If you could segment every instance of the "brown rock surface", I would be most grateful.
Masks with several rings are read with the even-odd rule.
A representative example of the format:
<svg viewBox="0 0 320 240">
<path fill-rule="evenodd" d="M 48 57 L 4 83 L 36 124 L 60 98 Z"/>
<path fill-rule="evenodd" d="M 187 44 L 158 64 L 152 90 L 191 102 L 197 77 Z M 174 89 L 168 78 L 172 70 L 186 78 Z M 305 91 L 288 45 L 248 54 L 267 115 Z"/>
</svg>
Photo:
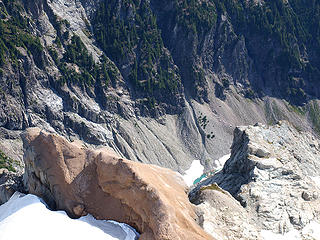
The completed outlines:
<svg viewBox="0 0 320 240">
<path fill-rule="evenodd" d="M 24 180 L 29 192 L 42 197 L 53 208 L 66 210 L 70 216 L 77 217 L 90 213 L 98 219 L 110 219 L 129 224 L 138 230 L 141 234 L 140 240 L 162 239 L 190 239 L 194 240 L 201 239 L 213 239 L 208 235 L 195 223 L 196 215 L 188 199 L 183 181 L 176 173 L 171 170 L 152 165 L 148 165 L 119 158 L 115 153 L 107 149 L 101 149 L 95 150 L 87 149 L 79 143 L 71 143 L 62 137 L 56 135 L 43 132 L 36 128 L 30 128 L 22 135 L 25 150 L 24 159 L 26 167 Z"/>
</svg>

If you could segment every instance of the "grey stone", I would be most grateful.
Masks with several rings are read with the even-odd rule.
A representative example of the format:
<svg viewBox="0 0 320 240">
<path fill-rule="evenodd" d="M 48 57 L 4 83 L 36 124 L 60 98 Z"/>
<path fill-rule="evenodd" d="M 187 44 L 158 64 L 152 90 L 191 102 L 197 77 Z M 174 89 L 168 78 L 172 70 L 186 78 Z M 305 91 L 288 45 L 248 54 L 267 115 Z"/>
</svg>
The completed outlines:
<svg viewBox="0 0 320 240">
<path fill-rule="evenodd" d="M 0 205 L 8 201 L 15 191 L 18 191 L 23 193 L 25 192 L 25 188 L 23 184 L 22 175 L 21 173 L 17 173 L 9 172 L 5 170 L 1 169 L 0 172 Z"/>
<path fill-rule="evenodd" d="M 249 219 L 252 219 L 254 225 L 257 231 L 266 230 L 279 234 L 283 234 L 292 230 L 298 230 L 303 238 L 303 228 L 312 221 L 319 221 L 320 202 L 318 197 L 320 193 L 319 183 L 317 179 L 320 175 L 320 150 L 313 151 L 314 147 L 310 143 L 315 138 L 312 134 L 304 132 L 298 132 L 292 125 L 285 121 L 283 121 L 273 126 L 267 126 L 259 125 L 244 127 L 237 127 L 234 132 L 234 137 L 230 159 L 226 162 L 222 170 L 212 177 L 207 179 L 190 191 L 189 197 L 192 202 L 199 197 L 202 189 L 215 182 L 222 188 L 231 193 L 233 197 L 239 201 L 249 214 Z M 257 156 L 257 149 L 262 149 L 270 154 Z M 297 155 L 301 156 L 300 158 L 294 157 Z M 276 144 L 280 142 L 284 144 Z"/>
<path fill-rule="evenodd" d="M 123 156 L 136 161 L 149 162 L 183 172 L 190 167 L 192 161 L 198 158 L 208 171 L 215 166 L 214 160 L 229 153 L 233 127 L 237 125 L 274 122 L 284 117 L 303 130 L 312 130 L 308 117 L 300 115 L 291 110 L 287 102 L 267 94 L 263 97 L 250 100 L 244 96 L 247 90 L 252 88 L 252 82 L 261 87 L 262 81 L 254 70 L 254 62 L 248 53 L 249 43 L 235 32 L 229 17 L 223 13 L 218 20 L 200 39 L 192 33 L 188 33 L 177 23 L 169 21 L 175 11 L 175 1 L 152 1 L 154 14 L 159 20 L 159 26 L 164 34 L 163 38 L 166 53 L 172 58 L 173 68 L 181 73 L 181 87 L 176 97 L 160 104 L 153 118 L 146 114 L 135 96 L 142 93 L 133 89 L 127 75 L 131 63 L 130 59 L 116 66 L 108 57 L 107 62 L 114 67 L 117 77 L 117 82 L 106 91 L 98 94 L 93 88 L 82 89 L 74 84 L 58 85 L 61 72 L 49 53 L 49 49 L 55 49 L 60 59 L 65 51 L 64 47 L 56 47 L 55 40 L 58 36 L 52 14 L 56 15 L 61 22 L 69 21 L 70 27 L 62 23 L 62 31 L 79 36 L 94 59 L 98 63 L 102 52 L 95 40 L 83 32 L 91 31 L 91 23 L 100 0 L 57 0 L 47 1 L 39 0 L 25 2 L 26 11 L 21 14 L 30 20 L 29 29 L 35 36 L 39 36 L 43 49 L 41 56 L 46 64 L 43 69 L 37 65 L 26 49 L 19 47 L 20 56 L 17 68 L 8 63 L 3 68 L 3 74 L 0 78 L 0 84 L 6 96 L 0 102 L 0 126 L 19 132 L 28 127 L 39 127 L 47 131 L 56 132 L 70 139 L 84 139 L 88 145 L 108 145 Z M 193 85 L 192 68 L 188 64 L 194 65 L 197 70 L 204 72 L 205 78 Z M 207 117 L 209 122 L 204 129 L 199 123 L 198 119 L 201 114 Z M 262 148 L 256 150 L 256 156 L 264 158 L 269 156 Z M 22 159 L 22 152 L 15 147 L 11 152 L 18 152 L 16 158 Z M 10 148 L 9 140 L 1 136 L 5 148 Z M 309 143 L 319 147 L 318 142 L 314 139 Z M 124 1 L 117 1 L 116 5 L 120 8 Z M 133 17 L 129 7 L 127 15 Z M 295 155 L 303 161 L 301 155 Z M 167 106 L 168 101 L 173 109 Z M 208 137 L 212 131 L 213 137 Z M 280 140 L 279 144 L 286 144 Z M 73 114 L 78 117 L 69 117 Z M 274 48 L 272 43 L 269 48 Z M 138 127 L 137 122 L 141 123 Z"/>
</svg>

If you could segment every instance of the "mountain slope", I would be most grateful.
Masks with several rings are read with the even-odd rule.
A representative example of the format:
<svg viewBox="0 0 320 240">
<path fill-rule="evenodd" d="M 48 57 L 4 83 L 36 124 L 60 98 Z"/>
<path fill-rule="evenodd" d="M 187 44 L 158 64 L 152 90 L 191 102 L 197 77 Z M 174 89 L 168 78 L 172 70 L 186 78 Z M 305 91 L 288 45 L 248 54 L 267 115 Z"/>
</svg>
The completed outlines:
<svg viewBox="0 0 320 240">
<path fill-rule="evenodd" d="M 18 132 L 30 126 L 39 126 L 53 132 L 57 132 L 71 139 L 79 138 L 92 145 L 107 145 L 132 160 L 154 163 L 184 172 L 195 158 L 208 168 L 214 165 L 212 160 L 228 153 L 234 126 L 259 122 L 272 123 L 282 119 L 290 120 L 298 129 L 319 131 L 319 90 L 317 82 L 319 77 L 319 3 L 315 1 L 302 2 L 293 0 L 269 2 L 237 1 L 230 0 L 218 1 L 139 0 L 113 1 L 45 0 L 28 1 L 17 0 L 13 1 L 0 1 L 1 15 L 0 67 L 1 97 L 0 124 L 4 141 L 0 146 L 10 157 L 17 159 L 8 147 L 10 143 L 11 129 Z M 21 148 L 21 143 L 14 142 L 14 148 Z"/>
</svg>

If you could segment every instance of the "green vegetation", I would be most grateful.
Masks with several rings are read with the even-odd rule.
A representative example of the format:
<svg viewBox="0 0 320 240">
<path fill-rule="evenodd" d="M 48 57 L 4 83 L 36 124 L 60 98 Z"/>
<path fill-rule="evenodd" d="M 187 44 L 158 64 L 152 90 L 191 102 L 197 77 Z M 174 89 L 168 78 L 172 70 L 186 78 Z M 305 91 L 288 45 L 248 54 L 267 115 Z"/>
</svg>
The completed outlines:
<svg viewBox="0 0 320 240">
<path fill-rule="evenodd" d="M 292 111 L 300 115 L 305 115 L 306 113 L 306 109 L 304 107 L 292 105 L 291 104 L 287 104 L 289 105 L 287 106 L 290 112 L 291 111 Z"/>
<path fill-rule="evenodd" d="M 10 170 L 8 171 L 16 172 L 15 167 L 14 169 L 13 164 L 14 160 L 5 155 L 0 149 L 0 169 L 3 168 Z"/>
<path fill-rule="evenodd" d="M 279 108 L 276 101 L 272 101 L 265 104 L 265 111 L 268 122 L 267 121 L 268 125 L 272 125 L 276 124 L 279 120 L 287 120 L 288 118 Z"/>
<path fill-rule="evenodd" d="M 200 191 L 209 190 L 219 191 L 220 192 L 224 194 L 227 194 L 224 190 L 219 187 L 216 183 L 213 183 L 213 184 L 203 187 L 200 188 Z"/>
<path fill-rule="evenodd" d="M 319 21 L 320 17 L 319 15 L 320 5 L 318 1 L 312 0 L 314 1 L 289 0 L 290 5 L 287 5 L 283 0 L 266 1 L 261 5 L 257 4 L 253 1 L 250 1 L 248 5 L 246 1 L 242 1 L 226 0 L 222 1 L 214 0 L 217 5 L 220 5 L 219 9 L 227 11 L 237 32 L 245 36 L 252 35 L 257 35 L 262 36 L 266 39 L 273 37 L 280 43 L 282 50 L 279 55 L 275 56 L 275 53 L 270 52 L 269 57 L 276 61 L 282 68 L 286 69 L 292 67 L 301 67 L 301 63 L 299 57 L 299 48 L 291 46 L 293 42 L 307 43 L 307 42 L 312 40 L 312 33 L 319 37 Z M 320 39 L 316 40 L 320 45 Z"/>
<path fill-rule="evenodd" d="M 62 76 L 59 81 L 61 85 L 68 84 L 74 84 L 78 85 L 84 89 L 87 87 L 94 87 L 97 82 L 103 87 L 107 89 L 111 82 L 115 82 L 117 78 L 118 73 L 115 66 L 104 56 L 100 59 L 101 63 L 100 65 L 96 64 L 91 54 L 89 54 L 87 49 L 81 40 L 79 36 L 73 35 L 71 39 L 70 43 L 65 45 L 65 52 L 63 58 L 59 59 L 57 51 L 53 48 L 49 48 L 49 52 L 52 58 L 55 62 L 59 69 Z"/>
<path fill-rule="evenodd" d="M 216 24 L 217 18 L 217 10 L 215 5 L 213 1 L 202 1 L 200 2 L 196 0 L 176 0 L 176 6 L 177 10 L 176 21 L 181 25 L 192 31 L 195 34 L 199 34 L 206 33 L 212 26 Z"/>
<path fill-rule="evenodd" d="M 148 98 L 149 107 L 153 107 L 156 101 L 156 96 L 155 92 L 168 93 L 173 93 L 178 90 L 179 78 L 173 66 L 171 57 L 165 52 L 160 30 L 158 29 L 155 15 L 153 14 L 147 1 L 127 0 L 122 3 L 119 16 L 115 10 L 117 1 L 112 0 L 110 1 L 102 1 L 95 18 L 93 22 L 94 33 L 99 44 L 110 59 L 114 61 L 120 69 L 124 63 L 130 62 L 130 72 L 128 77 L 136 88 L 145 94 L 143 95 Z M 130 12 L 133 14 L 128 14 Z"/>
<path fill-rule="evenodd" d="M 300 104 L 305 101 L 307 96 L 303 87 L 307 81 L 315 86 L 319 80 L 320 74 L 320 1 L 316 0 L 290 0 L 286 1 L 280 0 L 268 1 L 264 1 L 260 4 L 252 0 L 212 0 L 204 1 L 188 0 L 184 1 L 180 0 L 176 0 L 176 5 L 177 11 L 176 18 L 178 23 L 182 26 L 186 28 L 186 34 L 194 32 L 200 37 L 198 39 L 201 43 L 204 32 L 205 34 L 220 21 L 222 15 L 229 19 L 237 35 L 245 38 L 250 57 L 255 61 L 255 66 L 264 79 L 267 85 L 269 81 L 277 81 L 283 94 L 292 103 Z M 195 70 L 191 70 L 191 74 L 196 83 L 204 79 L 195 75 Z M 254 98 L 255 96 L 249 90 L 247 97 Z M 297 84 L 295 78 L 300 78 L 304 80 Z M 302 57 L 308 55 L 308 61 Z M 271 74 L 270 69 L 276 69 Z M 264 49 L 264 51 L 257 51 L 257 49 Z"/>
<path fill-rule="evenodd" d="M 212 131 L 211 133 L 210 131 L 210 133 L 206 135 L 207 139 L 213 139 L 215 136 Z"/>
<path fill-rule="evenodd" d="M 210 121 L 206 118 L 208 117 L 206 116 L 201 113 L 200 112 L 200 116 L 197 119 L 198 122 L 203 129 L 204 130 L 205 130 L 209 122 Z M 213 132 L 209 132 L 211 133 L 207 133 L 206 136 L 207 139 L 213 139 L 215 136 Z"/>
<path fill-rule="evenodd" d="M 27 50 L 27 51 L 30 56 L 32 55 L 36 64 L 39 68 L 43 68 L 44 62 L 43 64 L 42 52 L 43 48 L 38 37 L 34 37 L 30 31 L 29 27 L 30 23 L 30 20 L 22 15 L 23 8 L 22 4 L 18 1 L 9 1 L 7 0 L 0 3 L 0 67 L 4 65 L 8 61 L 12 62 L 15 65 L 17 65 L 17 61 L 21 56 L 21 52 L 16 48 L 21 47 Z"/>
<path fill-rule="evenodd" d="M 198 120 L 199 123 L 202 128 L 203 126 L 203 129 L 206 129 L 207 125 L 209 122 L 209 120 L 207 120 L 207 116 L 206 116 L 201 113 L 200 114 L 200 115 L 197 120 Z"/>
<path fill-rule="evenodd" d="M 308 105 L 309 109 L 309 116 L 312 123 L 315 131 L 319 134 L 320 134 L 320 109 L 318 104 L 316 103 L 318 102 L 312 102 Z"/>
<path fill-rule="evenodd" d="M 66 20 L 61 20 L 56 15 L 52 15 L 51 21 L 57 32 L 57 36 L 54 42 L 56 47 L 51 46 L 48 50 L 55 63 L 58 67 L 62 76 L 59 80 L 59 85 L 70 84 L 75 84 L 79 86 L 84 90 L 88 87 L 95 87 L 98 83 L 98 86 L 107 89 L 111 83 L 115 83 L 118 77 L 118 71 L 115 65 L 103 55 L 100 60 L 101 64 L 96 64 L 91 53 L 90 54 L 79 36 L 70 34 L 67 27 L 70 27 L 70 23 Z M 63 46 L 65 50 L 62 58 L 59 58 L 58 52 Z M 88 31 L 87 29 L 83 31 Z"/>
<path fill-rule="evenodd" d="M 244 35 L 248 41 L 255 38 L 259 38 L 261 46 L 268 46 L 268 41 L 272 40 L 277 49 L 270 47 L 266 48 L 267 54 L 260 52 L 254 57 L 259 65 L 264 67 L 261 71 L 268 71 L 269 68 L 277 68 L 277 79 L 284 88 L 283 92 L 291 102 L 298 103 L 304 102 L 306 98 L 304 90 L 300 87 L 303 83 L 299 85 L 295 80 L 295 77 L 300 77 L 307 81 L 314 83 L 318 81 L 320 74 L 320 2 L 316 0 L 288 0 L 289 4 L 281 0 L 269 1 L 265 1 L 262 5 L 256 4 L 252 1 L 246 4 L 247 1 L 242 1 L 226 0 L 222 1 L 214 0 L 224 6 L 229 15 L 238 35 Z M 305 62 L 301 57 L 303 51 L 307 51 L 308 54 L 312 55 L 309 62 Z M 261 57 L 262 53 L 266 57 Z"/>
<path fill-rule="evenodd" d="M 255 97 L 255 93 L 251 88 L 247 88 L 245 91 L 245 97 L 248 99 L 254 99 Z"/>
<path fill-rule="evenodd" d="M 67 83 L 76 83 L 82 86 L 93 86 L 96 79 L 99 73 L 98 70 L 99 70 L 94 61 L 92 55 L 89 54 L 85 46 L 81 40 L 79 36 L 72 36 L 70 44 L 66 45 L 65 50 L 66 50 L 64 55 L 60 62 L 57 62 L 62 76 L 61 80 L 62 84 Z M 73 67 L 68 68 L 68 63 L 72 64 L 76 64 L 79 68 Z"/>
</svg>

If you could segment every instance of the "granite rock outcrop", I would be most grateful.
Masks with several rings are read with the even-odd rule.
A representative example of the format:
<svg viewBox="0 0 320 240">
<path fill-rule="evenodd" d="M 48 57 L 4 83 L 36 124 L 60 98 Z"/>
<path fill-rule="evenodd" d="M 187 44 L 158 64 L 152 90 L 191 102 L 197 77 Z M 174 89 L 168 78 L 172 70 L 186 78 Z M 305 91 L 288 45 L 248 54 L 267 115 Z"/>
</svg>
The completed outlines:
<svg viewBox="0 0 320 240">
<path fill-rule="evenodd" d="M 191 201 L 197 203 L 203 194 L 201 190 L 210 188 L 211 184 L 216 184 L 237 199 L 249 215 L 251 224 L 256 228 L 258 232 L 270 234 L 286 234 L 294 232 L 303 239 L 307 236 L 304 229 L 309 225 L 320 221 L 320 201 L 319 197 L 320 191 L 319 182 L 320 170 L 320 151 L 318 138 L 309 133 L 300 132 L 289 123 L 282 120 L 273 126 L 259 125 L 237 127 L 234 132 L 234 137 L 230 159 L 226 162 L 222 170 L 213 176 L 203 181 L 188 194 Z"/>
</svg>

